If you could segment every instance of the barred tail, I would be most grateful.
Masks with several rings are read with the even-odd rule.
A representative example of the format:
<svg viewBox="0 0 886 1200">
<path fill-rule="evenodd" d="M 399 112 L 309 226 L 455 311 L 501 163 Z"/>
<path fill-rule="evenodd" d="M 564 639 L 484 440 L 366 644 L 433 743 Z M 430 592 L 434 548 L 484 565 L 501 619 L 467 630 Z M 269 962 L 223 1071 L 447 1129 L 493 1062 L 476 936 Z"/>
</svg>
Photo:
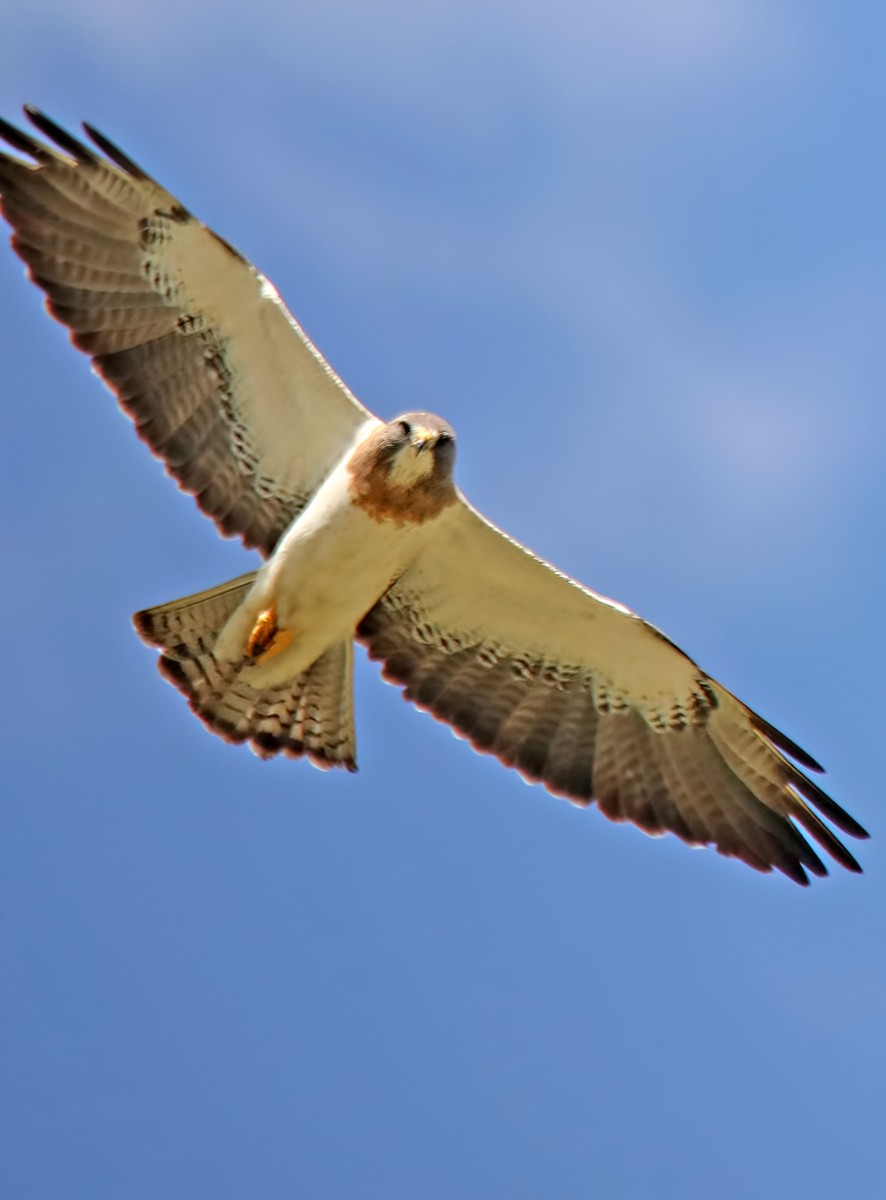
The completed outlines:
<svg viewBox="0 0 886 1200">
<path fill-rule="evenodd" d="M 290 757 L 306 756 L 318 767 L 340 766 L 356 771 L 356 749 L 353 719 L 352 672 L 352 642 L 335 644 L 304 672 L 281 685 L 263 689 L 252 687 L 240 676 L 244 663 L 218 662 L 213 653 L 218 634 L 249 591 L 255 578 L 254 572 L 205 591 L 133 615 L 136 630 L 145 642 L 164 651 L 158 664 L 162 674 L 185 694 L 192 710 L 210 730 L 230 742 L 248 742 L 255 753 L 264 759 L 281 753 Z"/>
</svg>

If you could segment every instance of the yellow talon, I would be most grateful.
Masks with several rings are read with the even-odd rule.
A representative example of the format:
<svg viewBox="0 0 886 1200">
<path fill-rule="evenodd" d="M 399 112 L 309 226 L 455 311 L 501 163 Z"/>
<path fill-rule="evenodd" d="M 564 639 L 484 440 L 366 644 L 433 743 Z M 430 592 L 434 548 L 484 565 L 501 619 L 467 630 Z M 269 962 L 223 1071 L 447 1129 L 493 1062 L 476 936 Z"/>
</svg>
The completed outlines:
<svg viewBox="0 0 886 1200">
<path fill-rule="evenodd" d="M 270 644 L 266 650 L 257 657 L 256 662 L 261 664 L 272 658 L 287 648 L 292 642 L 294 638 L 293 632 L 287 629 L 283 629 L 276 632 Z"/>
<path fill-rule="evenodd" d="M 276 610 L 274 605 L 260 614 L 247 640 L 245 653 L 261 664 L 285 650 L 293 641 L 293 631 L 286 629 L 280 629 L 277 623 Z"/>
</svg>

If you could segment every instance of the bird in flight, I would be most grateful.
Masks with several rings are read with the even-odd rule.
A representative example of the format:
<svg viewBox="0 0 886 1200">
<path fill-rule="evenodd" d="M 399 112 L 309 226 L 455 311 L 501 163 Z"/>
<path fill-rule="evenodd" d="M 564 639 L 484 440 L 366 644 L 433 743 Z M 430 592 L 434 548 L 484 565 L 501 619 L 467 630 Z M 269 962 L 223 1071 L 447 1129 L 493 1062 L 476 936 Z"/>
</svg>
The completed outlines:
<svg viewBox="0 0 886 1200">
<path fill-rule="evenodd" d="M 134 624 L 143 640 L 161 650 L 160 668 L 210 730 L 231 742 L 248 743 L 259 756 L 306 756 L 318 766 L 357 769 L 352 690 L 353 642 L 361 642 L 391 683 L 473 745 L 556 794 L 657 835 L 670 830 L 689 844 L 709 844 L 763 872 L 776 868 L 800 884 L 828 871 L 800 828 L 844 867 L 859 872 L 860 865 L 825 822 L 858 839 L 865 830 L 807 775 L 822 770 L 813 758 L 709 676 L 660 632 L 623 606 L 582 587 L 494 527 L 471 506 L 454 483 L 455 434 L 445 419 L 415 411 L 383 423 L 359 402 L 317 351 L 264 276 L 98 131 L 84 124 L 91 146 L 28 106 L 25 115 L 47 142 L 1 120 L 0 199 L 15 249 L 77 347 L 86 352 L 151 450 L 226 536 L 236 535 L 265 558 L 257 572 L 136 614 Z"/>
</svg>

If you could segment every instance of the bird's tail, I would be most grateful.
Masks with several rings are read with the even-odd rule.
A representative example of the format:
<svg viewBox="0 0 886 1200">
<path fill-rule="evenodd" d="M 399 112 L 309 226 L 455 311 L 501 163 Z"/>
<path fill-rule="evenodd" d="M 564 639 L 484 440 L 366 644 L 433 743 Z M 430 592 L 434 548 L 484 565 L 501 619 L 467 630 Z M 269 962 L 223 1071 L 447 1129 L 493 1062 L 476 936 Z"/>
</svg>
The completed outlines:
<svg viewBox="0 0 886 1200">
<path fill-rule="evenodd" d="M 243 669 L 249 662 L 232 663 L 218 660 L 213 651 L 219 633 L 251 588 L 256 574 L 251 573 L 210 589 L 136 614 L 132 620 L 143 641 L 162 650 L 159 666 L 162 674 L 185 694 L 192 709 L 210 730 L 231 742 L 247 742 L 261 758 L 281 753 L 291 757 L 307 756 L 318 767 L 340 766 L 356 771 L 356 748 L 353 718 L 352 670 L 352 644 L 348 640 L 333 646 L 301 674 L 283 684 L 263 689 L 246 684 Z"/>
</svg>

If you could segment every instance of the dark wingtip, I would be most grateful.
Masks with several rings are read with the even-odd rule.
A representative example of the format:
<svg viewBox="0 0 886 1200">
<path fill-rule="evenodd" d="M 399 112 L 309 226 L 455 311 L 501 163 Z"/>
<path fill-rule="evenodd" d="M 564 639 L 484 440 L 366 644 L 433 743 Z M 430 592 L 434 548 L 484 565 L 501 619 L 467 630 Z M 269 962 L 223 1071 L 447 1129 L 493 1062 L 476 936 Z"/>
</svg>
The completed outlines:
<svg viewBox="0 0 886 1200">
<path fill-rule="evenodd" d="M 81 141 L 60 126 L 34 105 L 25 104 L 23 111 L 28 120 L 42 133 L 79 163 L 94 163 L 99 160 L 93 148 Z M 154 182 L 149 174 L 107 137 L 89 123 L 83 121 L 82 128 L 98 149 L 102 151 L 112 163 L 138 181 Z M 52 153 L 48 148 L 17 127 L 0 118 L 0 138 L 19 151 L 39 161 L 47 159 Z"/>
<path fill-rule="evenodd" d="M 31 105 L 24 105 L 24 112 L 30 122 L 42 133 L 77 161 L 82 164 L 93 163 L 97 161 L 94 151 L 56 123 L 40 110 Z"/>
<path fill-rule="evenodd" d="M 845 831 L 850 833 L 853 836 L 861 840 L 868 840 L 871 836 L 870 832 L 847 813 L 840 808 L 840 812 L 845 819 L 846 823 L 844 827 Z"/>
<path fill-rule="evenodd" d="M 139 180 L 153 182 L 148 174 L 132 159 L 127 155 L 113 142 L 87 122 L 82 122 L 82 128 L 89 137 L 115 165 L 131 176 Z"/>
<path fill-rule="evenodd" d="M 796 768 L 790 768 L 788 778 L 789 785 L 804 797 L 833 824 L 846 833 L 863 841 L 871 836 L 849 813 L 834 801 L 816 784 Z"/>
<path fill-rule="evenodd" d="M 832 809 L 825 814 L 845 832 L 860 840 L 868 840 L 871 836 L 867 829 L 862 826 L 835 802 L 831 801 Z"/>
<path fill-rule="evenodd" d="M 807 769 L 819 773 L 824 773 L 824 768 L 812 756 L 792 740 L 758 714 L 749 710 L 752 723 L 757 730 L 765 736 L 780 750 L 788 755 Z"/>
<path fill-rule="evenodd" d="M 0 117 L 0 138 L 15 150 L 36 160 L 45 159 L 48 154 L 47 148 L 22 130 Z"/>
</svg>

